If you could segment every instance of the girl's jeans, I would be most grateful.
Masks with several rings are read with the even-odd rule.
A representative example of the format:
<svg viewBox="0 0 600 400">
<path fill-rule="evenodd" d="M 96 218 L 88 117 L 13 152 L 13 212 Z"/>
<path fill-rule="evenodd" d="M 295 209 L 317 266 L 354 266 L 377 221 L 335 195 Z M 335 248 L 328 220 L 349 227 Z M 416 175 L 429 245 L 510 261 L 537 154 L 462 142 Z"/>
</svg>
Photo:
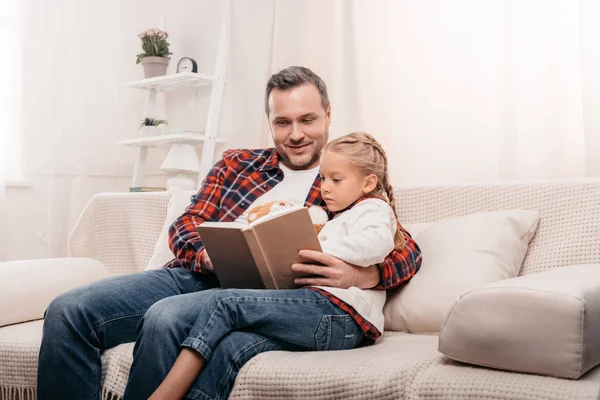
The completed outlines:
<svg viewBox="0 0 600 400">
<path fill-rule="evenodd" d="M 287 290 L 217 290 L 218 280 L 178 268 L 157 270 L 110 278 L 75 289 L 56 298 L 46 310 L 38 373 L 38 399 L 100 399 L 102 373 L 101 356 L 103 351 L 122 343 L 135 341 L 134 358 L 124 399 L 147 399 L 167 375 L 183 345 L 198 352 L 208 361 L 187 395 L 193 399 L 227 399 L 238 372 L 247 361 L 259 353 L 276 350 L 332 350 L 357 348 L 362 340 L 362 331 L 352 318 L 325 298 L 309 289 Z"/>
</svg>

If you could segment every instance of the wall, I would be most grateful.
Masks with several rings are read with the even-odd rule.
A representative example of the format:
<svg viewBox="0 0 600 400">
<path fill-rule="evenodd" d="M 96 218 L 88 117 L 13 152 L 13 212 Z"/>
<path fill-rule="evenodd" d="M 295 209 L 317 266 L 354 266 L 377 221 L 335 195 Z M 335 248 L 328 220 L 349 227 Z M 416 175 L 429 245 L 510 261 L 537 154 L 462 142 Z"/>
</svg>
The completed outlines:
<svg viewBox="0 0 600 400">
<path fill-rule="evenodd" d="M 221 21 L 225 3 L 206 0 L 174 0 L 167 2 L 155 0 L 109 0 L 98 2 L 67 0 L 36 1 L 23 1 L 23 66 L 23 122 L 26 171 L 31 184 L 27 187 L 8 187 L 6 195 L 9 232 L 7 259 L 18 259 L 65 256 L 67 252 L 67 236 L 85 205 L 96 192 L 128 191 L 136 150 L 116 145 L 117 141 L 136 137 L 138 124 L 143 115 L 146 91 L 124 87 L 125 82 L 143 78 L 142 65 L 135 65 L 135 56 L 142 50 L 136 33 L 163 24 L 170 35 L 172 57 L 168 72 L 175 72 L 177 61 L 183 56 L 193 57 L 199 63 L 199 72 L 211 74 L 214 69 Z M 233 0 L 230 59 L 219 134 L 228 141 L 220 150 L 229 147 L 259 147 L 261 139 L 264 84 L 268 76 L 274 2 L 270 0 L 253 1 Z M 159 101 L 161 115 L 169 119 L 169 131 L 185 128 L 203 129 L 210 90 L 198 89 L 198 109 L 192 113 L 189 107 L 189 93 L 168 94 Z M 165 151 L 151 149 L 148 170 L 152 175 L 146 185 L 161 185 L 165 178 L 158 169 Z"/>
<path fill-rule="evenodd" d="M 600 118 L 596 111 L 600 103 L 600 80 L 596 71 L 600 65 L 600 6 L 596 0 L 456 1 L 360 0 L 233 0 L 232 52 L 220 129 L 228 147 L 260 147 L 270 143 L 263 119 L 263 86 L 270 72 L 293 64 L 309 66 L 327 81 L 333 110 L 331 138 L 359 129 L 372 132 L 390 152 L 391 183 L 407 185 L 586 178 L 600 175 Z M 114 145 L 117 140 L 134 137 L 144 104 L 144 92 L 123 87 L 125 82 L 142 77 L 142 69 L 133 61 L 140 48 L 136 33 L 163 22 L 171 37 L 174 64 L 183 55 L 198 59 L 201 73 L 213 71 L 223 1 L 202 0 L 78 2 L 74 0 L 26 1 L 25 72 L 25 138 L 27 165 L 33 184 L 29 189 L 9 189 L 10 258 L 20 258 L 65 255 L 67 234 L 84 205 L 96 191 L 127 191 L 135 151 Z M 172 130 L 180 128 L 188 116 L 199 128 L 204 123 L 205 111 L 189 116 L 185 94 L 169 95 L 169 107 L 164 109 Z M 155 172 L 163 154 L 154 150 L 150 158 Z M 200 89 L 200 111 L 209 93 Z M 155 183 L 165 179 L 160 175 L 152 177 Z"/>
</svg>

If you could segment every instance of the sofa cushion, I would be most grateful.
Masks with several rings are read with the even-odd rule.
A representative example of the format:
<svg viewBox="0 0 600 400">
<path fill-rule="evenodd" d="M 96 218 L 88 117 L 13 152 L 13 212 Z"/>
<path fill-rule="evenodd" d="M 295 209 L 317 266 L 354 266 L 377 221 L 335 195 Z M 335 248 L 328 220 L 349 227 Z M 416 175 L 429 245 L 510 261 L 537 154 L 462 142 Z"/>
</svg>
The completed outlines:
<svg viewBox="0 0 600 400">
<path fill-rule="evenodd" d="M 535 373 L 575 379 L 600 363 L 600 264 L 590 264 L 558 268 L 540 273 L 500 281 L 466 293 L 454 305 L 440 334 L 439 350 L 449 357 L 459 361 L 508 370 Z"/>
<path fill-rule="evenodd" d="M 317 352 L 296 352 L 276 351 L 259 354 L 244 365 L 238 376 L 230 399 L 279 399 L 283 397 L 298 399 L 374 399 L 373 394 L 378 393 L 377 398 L 393 399 L 404 398 L 409 390 L 407 376 L 416 374 L 420 369 L 440 356 L 437 350 L 437 336 L 422 335 L 422 336 L 391 332 L 384 335 L 375 345 L 352 350 Z M 104 382 L 104 389 L 122 397 L 127 380 L 132 359 L 133 343 L 127 343 L 108 350 L 103 354 L 102 361 L 107 370 Z"/>
<path fill-rule="evenodd" d="M 292 353 L 288 352 L 269 352 L 261 354 L 250 360 L 240 372 L 230 398 L 235 400 L 248 399 L 313 399 L 326 400 L 345 399 L 362 400 L 381 399 L 430 400 L 471 399 L 540 400 L 544 399 L 563 400 L 597 400 L 600 375 L 587 375 L 576 382 L 548 377 L 491 370 L 469 366 L 452 361 L 435 351 L 436 335 L 421 335 L 393 332 L 387 332 L 374 345 L 352 350 L 341 351 Z"/>
<path fill-rule="evenodd" d="M 376 397 L 382 399 L 412 399 L 443 400 L 451 398 L 496 399 L 515 399 L 596 400 L 600 385 L 600 368 L 579 379 L 567 381 L 544 376 L 514 373 L 467 366 L 449 359 L 437 352 L 437 336 L 387 332 L 375 345 L 353 350 L 322 352 L 267 352 L 254 357 L 240 370 L 230 399 L 275 399 L 282 398 L 331 400 L 345 398 L 368 400 Z M 27 393 L 26 399 L 35 399 L 37 360 L 43 320 L 0 328 L 0 391 Z M 132 360 L 133 343 L 125 343 L 104 352 L 102 356 L 102 399 L 120 399 L 124 392 Z"/>
<path fill-rule="evenodd" d="M 13 399 L 9 395 L 11 388 L 18 388 L 22 395 L 29 393 L 30 397 L 24 396 L 23 399 L 34 399 L 35 390 L 37 379 L 37 375 L 38 355 L 41 341 L 42 333 L 43 320 L 38 320 L 0 327 L 0 399 Z"/>
<path fill-rule="evenodd" d="M 407 284 L 389 295 L 384 310 L 386 330 L 415 332 L 422 333 L 439 331 L 452 304 L 464 293 L 485 284 L 508 278 L 517 276 L 527 250 L 528 245 L 536 230 L 539 220 L 539 214 L 535 211 L 512 210 L 479 213 L 427 223 L 403 225 L 413 236 L 421 249 L 423 258 L 420 270 Z"/>
<path fill-rule="evenodd" d="M 181 190 L 172 190 L 168 206 L 167 213 L 163 226 L 151 257 L 145 269 L 145 270 L 149 270 L 161 268 L 168 262 L 172 260 L 174 256 L 169 247 L 168 242 L 168 231 L 170 227 L 177 218 L 182 215 L 185 210 L 191 203 L 190 198 L 196 193 L 195 191 Z"/>
<path fill-rule="evenodd" d="M 17 399 L 35 399 L 37 379 L 38 357 L 42 336 L 43 320 L 39 320 L 21 323 L 0 327 L 0 400 Z M 133 358 L 133 351 L 134 343 L 126 343 L 104 351 L 102 357 L 102 398 L 117 400 L 123 396 Z"/>
<path fill-rule="evenodd" d="M 87 258 L 58 258 L 54 259 L 25 260 L 0 263 L 0 327 L 11 324 L 43 318 L 44 313 L 48 305 L 56 296 L 69 290 L 110 276 L 108 269 L 99 261 Z"/>
</svg>

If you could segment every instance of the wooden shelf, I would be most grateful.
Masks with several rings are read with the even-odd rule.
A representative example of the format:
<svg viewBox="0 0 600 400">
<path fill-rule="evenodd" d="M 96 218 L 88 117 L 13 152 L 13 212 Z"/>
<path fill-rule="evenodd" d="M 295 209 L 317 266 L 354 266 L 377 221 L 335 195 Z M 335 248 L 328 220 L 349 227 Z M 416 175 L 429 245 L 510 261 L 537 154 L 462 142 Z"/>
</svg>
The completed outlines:
<svg viewBox="0 0 600 400">
<path fill-rule="evenodd" d="M 167 134 L 149 137 L 130 139 L 117 142 L 116 144 L 140 147 L 169 147 L 174 144 L 188 144 L 197 145 L 207 140 L 206 135 L 195 133 L 175 133 L 171 134 Z M 215 138 L 215 142 L 224 142 L 224 139 Z"/>
<path fill-rule="evenodd" d="M 197 73 L 185 72 L 181 73 L 171 74 L 157 77 L 130 82 L 126 86 L 134 88 L 156 91 L 160 91 L 165 92 L 180 89 L 189 89 L 211 84 L 214 82 L 214 77 Z"/>
</svg>

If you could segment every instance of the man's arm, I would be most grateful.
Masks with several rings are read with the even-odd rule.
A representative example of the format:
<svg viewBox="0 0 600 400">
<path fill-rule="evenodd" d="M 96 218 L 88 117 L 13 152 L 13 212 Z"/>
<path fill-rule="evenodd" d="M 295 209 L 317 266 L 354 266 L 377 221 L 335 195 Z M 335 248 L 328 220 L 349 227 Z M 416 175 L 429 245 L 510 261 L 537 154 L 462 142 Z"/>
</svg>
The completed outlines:
<svg viewBox="0 0 600 400">
<path fill-rule="evenodd" d="M 375 289 L 392 290 L 408 280 L 417 272 L 421 264 L 421 253 L 417 244 L 398 223 L 398 227 L 404 235 L 406 240 L 405 248 L 400 251 L 393 250 L 383 263 L 367 267 L 361 267 L 349 264 L 335 257 L 325 253 L 311 250 L 301 250 L 300 256 L 316 261 L 319 264 L 293 264 L 292 269 L 315 277 L 295 279 L 296 285 L 314 285 L 336 287 L 345 289 L 351 286 L 355 286 L 364 289 Z"/>
<path fill-rule="evenodd" d="M 202 183 L 200 190 L 191 198 L 192 204 L 186 208 L 185 212 L 173 223 L 169 229 L 169 246 L 175 257 L 181 266 L 189 270 L 206 273 L 207 272 L 204 248 L 201 238 L 196 229 L 200 225 L 206 221 L 212 220 L 217 217 L 219 210 L 221 198 L 221 192 L 227 167 L 225 163 L 222 159 L 214 165 L 207 176 Z"/>
<path fill-rule="evenodd" d="M 421 251 L 417 244 L 407 231 L 405 231 L 398 223 L 398 228 L 404 236 L 405 240 L 405 246 L 401 251 L 393 250 L 380 265 L 378 264 L 380 275 L 380 281 L 373 289 L 393 290 L 414 276 L 420 267 L 421 263 Z"/>
</svg>

